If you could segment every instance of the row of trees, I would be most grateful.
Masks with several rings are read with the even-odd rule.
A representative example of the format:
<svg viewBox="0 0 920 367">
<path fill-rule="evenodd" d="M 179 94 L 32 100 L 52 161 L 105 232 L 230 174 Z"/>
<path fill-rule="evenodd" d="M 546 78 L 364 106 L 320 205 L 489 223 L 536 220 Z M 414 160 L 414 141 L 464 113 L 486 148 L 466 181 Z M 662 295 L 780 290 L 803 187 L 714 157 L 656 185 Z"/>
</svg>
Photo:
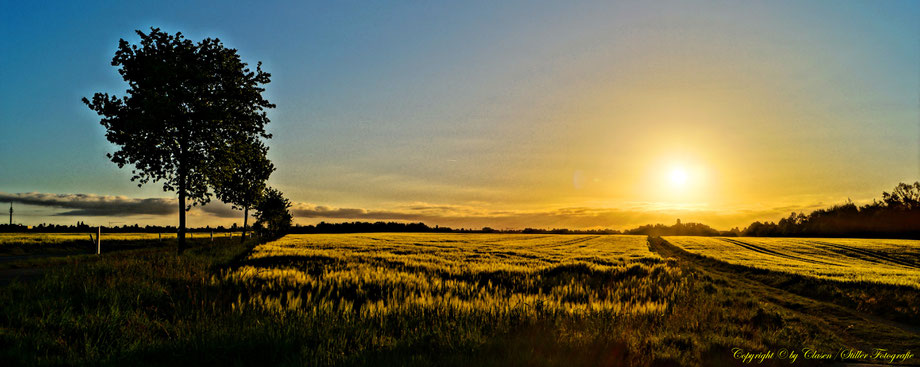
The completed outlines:
<svg viewBox="0 0 920 367">
<path fill-rule="evenodd" d="M 322 222 L 315 225 L 302 226 L 298 225 L 291 228 L 289 233 L 360 233 L 379 232 L 452 233 L 495 233 L 538 234 L 621 234 L 619 230 L 605 229 L 574 230 L 568 229 L 542 229 L 536 228 L 514 229 L 494 229 L 490 227 L 484 227 L 480 229 L 466 228 L 455 228 L 440 226 L 431 227 L 422 222 L 412 223 L 378 221 L 374 222 L 364 222 L 357 221 L 353 222 L 332 223 Z"/>
<path fill-rule="evenodd" d="M 802 236 L 853 237 L 887 237 L 920 238 L 920 181 L 910 184 L 900 183 L 890 192 L 883 192 L 881 201 L 875 200 L 869 204 L 858 206 L 851 201 L 830 208 L 815 210 L 809 214 L 792 212 L 788 217 L 780 219 L 777 223 L 771 222 L 754 222 L 741 232 L 746 236 Z"/>
<path fill-rule="evenodd" d="M 660 236 L 732 236 L 737 235 L 733 232 L 729 231 L 727 232 L 719 231 L 707 225 L 700 223 L 683 223 L 678 219 L 675 225 L 669 226 L 663 224 L 645 225 L 632 229 L 624 231 L 623 234 L 637 235 Z"/>
<path fill-rule="evenodd" d="M 423 223 L 367 222 L 328 223 L 322 222 L 314 226 L 296 227 L 292 230 L 297 233 L 342 233 L 365 232 L 432 232 L 558 234 L 621 234 L 663 236 L 782 236 L 856 237 L 920 238 L 920 181 L 910 184 L 900 183 L 890 192 L 883 192 L 882 199 L 860 207 L 851 202 L 813 211 L 809 214 L 793 212 L 789 217 L 783 218 L 777 222 L 755 222 L 743 230 L 736 228 L 726 231 L 720 231 L 701 223 L 683 223 L 678 219 L 675 225 L 650 224 L 623 231 L 607 229 L 585 230 L 551 229 L 496 230 L 486 226 L 480 230 L 466 229 L 452 229 L 448 227 L 429 227 Z"/>
<path fill-rule="evenodd" d="M 275 168 L 267 157 L 268 148 L 262 140 L 271 138 L 264 128 L 270 122 L 265 111 L 276 106 L 261 96 L 272 75 L 263 71 L 259 62 L 254 71 L 249 69 L 234 49 L 224 47 L 220 40 L 208 38 L 196 44 L 179 33 L 172 35 L 153 27 L 149 33 L 137 32 L 141 39 L 138 46 L 121 39 L 112 62 L 129 87 L 124 97 L 111 96 L 107 93 L 96 93 L 91 100 L 83 98 L 85 104 L 102 117 L 100 122 L 106 129 L 106 138 L 119 148 L 106 156 L 121 168 L 127 165 L 133 166 L 131 179 L 141 186 L 150 182 L 162 182 L 164 191 L 177 192 L 179 210 L 178 253 L 185 248 L 186 213 L 192 206 L 208 204 L 212 195 L 244 212 L 244 238 L 250 209 L 255 208 L 258 227 L 273 235 L 290 226 L 289 203 L 279 191 L 266 187 L 266 182 Z"/>
<path fill-rule="evenodd" d="M 679 219 L 675 225 L 651 224 L 624 231 L 624 234 L 663 236 L 671 235 L 712 236 L 795 237 L 850 237 L 883 238 L 920 238 L 920 181 L 911 184 L 900 183 L 890 192 L 882 192 L 882 200 L 875 200 L 869 204 L 858 206 L 851 201 L 828 208 L 815 210 L 808 214 L 792 212 L 789 216 L 781 219 L 777 222 L 755 222 L 742 230 L 735 228 L 728 231 L 720 231 L 699 223 L 681 223 Z"/>
</svg>

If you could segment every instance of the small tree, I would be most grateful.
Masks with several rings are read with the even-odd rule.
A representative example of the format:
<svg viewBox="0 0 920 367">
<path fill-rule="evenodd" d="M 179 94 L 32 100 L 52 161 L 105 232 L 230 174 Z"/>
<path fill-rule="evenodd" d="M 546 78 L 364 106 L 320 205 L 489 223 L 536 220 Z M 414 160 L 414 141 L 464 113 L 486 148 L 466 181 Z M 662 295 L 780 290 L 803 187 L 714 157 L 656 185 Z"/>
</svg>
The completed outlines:
<svg viewBox="0 0 920 367">
<path fill-rule="evenodd" d="M 263 195 L 266 188 L 266 182 L 273 171 L 274 167 L 267 157 L 267 147 L 259 141 L 243 141 L 235 143 L 230 156 L 220 159 L 232 163 L 220 167 L 213 173 L 215 194 L 221 201 L 232 204 L 234 209 L 243 210 L 244 218 L 241 241 L 245 241 L 248 223 L 249 211 L 259 200 Z"/>
<path fill-rule="evenodd" d="M 264 232 L 269 236 L 274 237 L 283 235 L 292 226 L 292 215 L 288 209 L 291 205 L 290 201 L 284 197 L 280 191 L 272 188 L 267 188 L 263 196 L 254 207 L 256 220 L 254 227 L 260 229 L 264 228 Z"/>
<path fill-rule="evenodd" d="M 226 159 L 234 156 L 235 142 L 270 138 L 263 127 L 269 122 L 264 110 L 275 106 L 262 97 L 263 85 L 270 82 L 270 74 L 261 71 L 261 62 L 253 72 L 241 60 L 235 49 L 225 48 L 219 39 L 206 39 L 196 43 L 186 39 L 178 32 L 174 36 L 152 27 L 150 33 L 136 32 L 141 38 L 140 45 L 132 45 L 121 39 L 112 63 L 130 87 L 122 98 L 96 92 L 91 101 L 83 97 L 83 102 L 102 117 L 101 124 L 107 129 L 106 138 L 120 148 L 107 156 L 119 166 L 134 165 L 132 180 L 142 183 L 163 181 L 163 191 L 175 191 L 178 195 L 179 218 L 178 253 L 182 252 L 185 244 L 186 212 L 194 205 L 207 203 L 210 199 L 209 187 L 213 178 L 209 175 L 232 163 Z"/>
</svg>

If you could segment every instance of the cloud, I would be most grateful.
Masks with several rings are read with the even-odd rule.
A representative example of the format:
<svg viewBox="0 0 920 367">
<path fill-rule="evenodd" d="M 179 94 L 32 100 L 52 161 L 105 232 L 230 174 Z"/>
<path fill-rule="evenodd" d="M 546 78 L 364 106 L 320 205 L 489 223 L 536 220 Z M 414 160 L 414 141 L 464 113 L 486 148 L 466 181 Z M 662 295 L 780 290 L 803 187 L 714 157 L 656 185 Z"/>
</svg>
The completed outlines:
<svg viewBox="0 0 920 367">
<path fill-rule="evenodd" d="M 367 219 L 390 220 L 418 220 L 420 213 L 404 212 L 380 210 L 370 210 L 359 208 L 336 208 L 299 203 L 292 207 L 292 213 L 295 217 L 308 218 L 348 219 Z"/>
<path fill-rule="evenodd" d="M 332 221 L 360 220 L 365 221 L 406 221 L 461 228 L 474 228 L 489 227 L 501 229 L 508 228 L 596 228 L 629 229 L 642 225 L 659 223 L 672 224 L 678 219 L 684 222 L 697 222 L 706 224 L 718 229 L 726 230 L 735 227 L 743 228 L 755 221 L 776 221 L 794 211 L 807 213 L 824 206 L 819 204 L 809 205 L 781 205 L 774 207 L 743 207 L 715 209 L 705 207 L 675 206 L 668 207 L 655 203 L 631 203 L 619 208 L 576 206 L 534 210 L 489 209 L 487 205 L 452 205 L 421 203 L 411 203 L 386 209 L 352 208 L 339 208 L 302 203 L 295 203 L 292 208 L 295 219 L 304 224 L 321 220 Z"/>
<path fill-rule="evenodd" d="M 64 211 L 55 212 L 52 216 L 84 216 L 93 217 L 116 216 L 152 215 L 176 215 L 178 203 L 177 199 L 167 198 L 132 198 L 124 196 L 110 196 L 90 194 L 56 194 L 32 192 L 15 194 L 0 192 L 0 202 L 12 201 L 21 204 L 60 209 Z M 220 218 L 240 218 L 243 212 L 232 209 L 231 205 L 216 201 L 212 201 L 203 207 L 194 207 L 189 215 L 208 215 Z"/>
<path fill-rule="evenodd" d="M 755 221 L 775 221 L 793 211 L 812 211 L 816 206 L 784 205 L 767 208 L 737 208 L 730 210 L 694 209 L 680 208 L 657 209 L 652 203 L 635 203 L 619 208 L 582 207 L 578 206 L 535 210 L 524 210 L 492 209 L 485 205 L 457 205 L 414 202 L 383 209 L 336 207 L 296 202 L 291 209 L 296 221 L 305 224 L 321 221 L 392 221 L 423 222 L 427 224 L 464 228 L 492 227 L 501 229 L 508 228 L 605 228 L 624 229 L 652 223 L 673 223 L 679 218 L 684 222 L 701 222 L 719 229 L 728 229 L 736 226 L 743 227 Z M 0 201 L 13 201 L 19 203 L 56 209 L 52 216 L 115 217 L 148 215 L 163 218 L 177 214 L 177 200 L 172 198 L 136 198 L 88 194 L 6 193 L 0 192 Z M 203 223 L 240 218 L 243 213 L 220 201 L 213 201 L 207 205 L 192 210 L 189 215 L 199 217 Z"/>
<path fill-rule="evenodd" d="M 156 198 L 131 198 L 124 196 L 108 196 L 89 194 L 54 194 L 33 192 L 29 193 L 17 193 L 13 194 L 0 192 L 0 201 L 11 201 L 23 204 L 62 209 L 66 209 L 53 215 L 58 216 L 112 216 L 135 215 L 161 215 L 176 214 L 178 202 L 174 199 Z"/>
<path fill-rule="evenodd" d="M 779 215 L 789 208 L 774 209 L 729 211 L 672 209 L 665 210 L 601 208 L 585 207 L 568 207 L 534 211 L 490 210 L 475 207 L 452 205 L 438 205 L 415 203 L 394 208 L 390 210 L 380 210 L 361 208 L 337 208 L 297 202 L 292 208 L 295 219 L 331 220 L 400 221 L 425 222 L 426 224 L 473 228 L 489 226 L 495 228 L 610 228 L 625 229 L 651 223 L 673 223 L 679 218 L 685 222 L 701 222 L 722 229 L 726 229 L 736 226 L 745 226 L 755 220 L 774 220 L 789 213 Z"/>
<path fill-rule="evenodd" d="M 219 218 L 240 218 L 243 214 L 241 210 L 237 210 L 233 209 L 231 205 L 221 202 L 212 200 L 211 202 L 201 207 L 200 206 L 200 210 L 208 214 L 215 216 Z M 251 208 L 249 212 L 251 216 L 253 212 Z"/>
</svg>

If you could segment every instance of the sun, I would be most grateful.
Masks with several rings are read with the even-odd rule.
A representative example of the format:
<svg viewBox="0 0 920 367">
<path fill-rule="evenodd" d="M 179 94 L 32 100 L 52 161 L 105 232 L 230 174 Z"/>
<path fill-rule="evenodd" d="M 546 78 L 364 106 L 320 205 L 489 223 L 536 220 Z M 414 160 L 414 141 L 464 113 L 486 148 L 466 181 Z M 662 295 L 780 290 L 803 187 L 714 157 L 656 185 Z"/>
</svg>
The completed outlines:
<svg viewBox="0 0 920 367">
<path fill-rule="evenodd" d="M 688 182 L 689 177 L 688 173 L 685 168 L 679 167 L 675 167 L 670 171 L 669 176 L 670 182 L 673 188 L 682 188 L 686 186 Z"/>
</svg>

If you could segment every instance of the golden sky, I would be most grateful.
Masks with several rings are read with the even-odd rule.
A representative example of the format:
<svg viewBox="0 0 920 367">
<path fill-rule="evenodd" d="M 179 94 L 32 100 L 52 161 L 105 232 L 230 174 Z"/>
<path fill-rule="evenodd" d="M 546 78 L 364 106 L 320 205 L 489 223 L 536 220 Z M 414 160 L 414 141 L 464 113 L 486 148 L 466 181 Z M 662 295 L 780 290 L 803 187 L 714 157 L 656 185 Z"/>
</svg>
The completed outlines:
<svg viewBox="0 0 920 367">
<path fill-rule="evenodd" d="M 300 223 L 351 220 L 407 220 L 459 227 L 521 228 L 525 227 L 626 228 L 651 222 L 700 221 L 722 230 L 846 201 L 868 202 L 899 183 L 920 180 L 920 34 L 917 2 L 804 2 L 638 1 L 613 4 L 523 2 L 404 5 L 371 8 L 342 5 L 290 4 L 266 9 L 266 19 L 253 24 L 233 21 L 247 16 L 237 11 L 181 5 L 171 11 L 124 6 L 105 10 L 130 20 L 131 26 L 106 21 L 111 15 L 31 8 L 20 9 L 24 24 L 7 26 L 4 46 L 77 42 L 85 48 L 49 65 L 29 63 L 52 46 L 33 46 L 0 64 L 16 75 L 4 75 L 3 122 L 5 131 L 0 195 L 32 204 L 23 208 L 23 222 L 108 221 L 113 213 L 86 211 L 87 202 L 117 202 L 135 208 L 149 198 L 174 200 L 155 184 L 138 189 L 103 154 L 111 150 L 95 115 L 79 108 L 78 98 L 101 89 L 121 93 L 125 87 L 108 63 L 119 37 L 134 41 L 131 30 L 156 25 L 192 38 L 219 37 L 253 63 L 259 59 L 274 77 L 266 96 L 279 107 L 271 113 L 270 157 L 278 169 L 269 182 L 295 201 L 295 220 Z M 59 27 L 89 25 L 98 38 L 32 31 L 28 18 L 60 17 Z M 191 225 L 230 224 L 238 214 L 215 205 L 191 218 Z M 128 222 L 175 224 L 175 214 L 151 209 L 128 217 Z M 20 79 L 17 74 L 38 75 L 54 67 L 70 70 L 65 79 Z M 32 154 L 23 146 L 40 141 L 55 148 Z M 47 104 L 45 109 L 27 109 L 24 95 Z M 68 85 L 53 95 L 33 85 Z M 216 11 L 219 17 L 194 16 Z"/>
</svg>

